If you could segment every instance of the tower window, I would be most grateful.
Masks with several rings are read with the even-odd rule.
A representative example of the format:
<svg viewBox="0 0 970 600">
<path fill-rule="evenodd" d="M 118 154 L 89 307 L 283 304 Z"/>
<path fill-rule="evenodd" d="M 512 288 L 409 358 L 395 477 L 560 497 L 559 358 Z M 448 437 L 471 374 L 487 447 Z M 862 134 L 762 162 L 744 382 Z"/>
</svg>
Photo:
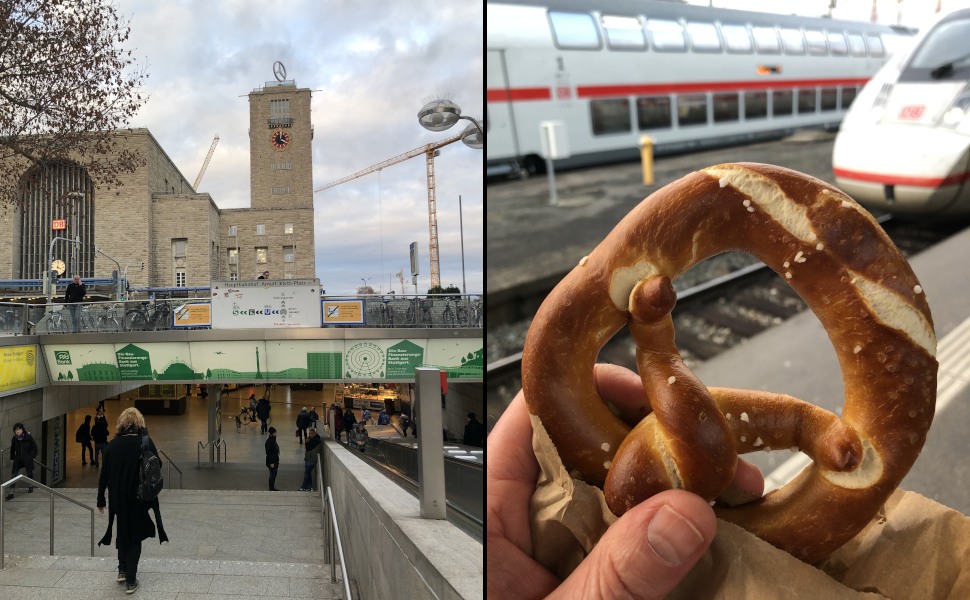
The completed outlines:
<svg viewBox="0 0 970 600">
<path fill-rule="evenodd" d="M 284 224 L 284 234 L 293 234 L 293 224 L 291 223 L 286 223 L 288 224 Z"/>
<path fill-rule="evenodd" d="M 237 281 L 238 279 L 238 273 L 234 272 L 230 272 L 229 276 L 229 280 L 232 281 Z"/>
<path fill-rule="evenodd" d="M 256 226 L 256 235 L 260 236 L 265 235 L 265 225 L 263 224 L 259 224 L 257 225 Z"/>
<path fill-rule="evenodd" d="M 283 195 L 291 193 L 291 186 L 273 186 L 271 192 L 275 195 Z"/>
<path fill-rule="evenodd" d="M 294 246 L 283 246 L 284 262 L 290 263 L 294 262 Z"/>
<path fill-rule="evenodd" d="M 257 264 L 263 264 L 267 263 L 268 248 L 264 247 L 255 247 L 256 261 Z"/>
<path fill-rule="evenodd" d="M 186 287 L 186 274 L 184 269 L 178 269 L 175 273 L 175 287 Z"/>
<path fill-rule="evenodd" d="M 275 100 L 270 100 L 270 117 L 268 121 L 269 128 L 291 127 L 293 121 L 290 115 L 289 99 L 277 99 Z"/>
<path fill-rule="evenodd" d="M 238 263 L 238 249 L 228 249 L 228 264 L 233 265 Z"/>
<path fill-rule="evenodd" d="M 186 257 L 187 238 L 178 238 L 172 240 L 172 249 L 173 257 Z"/>
<path fill-rule="evenodd" d="M 229 236 L 233 237 L 237 236 L 237 226 L 235 225 L 230 225 L 229 228 Z"/>
</svg>

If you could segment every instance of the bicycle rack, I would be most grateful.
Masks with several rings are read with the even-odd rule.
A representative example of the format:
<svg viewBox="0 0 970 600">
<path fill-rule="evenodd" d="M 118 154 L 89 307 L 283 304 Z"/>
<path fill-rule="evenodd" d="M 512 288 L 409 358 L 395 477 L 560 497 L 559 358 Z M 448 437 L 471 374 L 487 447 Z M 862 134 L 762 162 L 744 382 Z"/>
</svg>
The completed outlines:
<svg viewBox="0 0 970 600">
<path fill-rule="evenodd" d="M 211 440 L 207 443 L 203 444 L 200 440 L 198 443 L 197 452 L 197 467 L 201 467 L 200 456 L 201 451 L 209 447 L 214 446 L 216 453 L 216 462 L 227 462 L 228 454 L 226 443 L 224 439 L 220 439 L 217 443 L 216 440 Z M 224 459 L 222 457 L 224 452 Z"/>
</svg>

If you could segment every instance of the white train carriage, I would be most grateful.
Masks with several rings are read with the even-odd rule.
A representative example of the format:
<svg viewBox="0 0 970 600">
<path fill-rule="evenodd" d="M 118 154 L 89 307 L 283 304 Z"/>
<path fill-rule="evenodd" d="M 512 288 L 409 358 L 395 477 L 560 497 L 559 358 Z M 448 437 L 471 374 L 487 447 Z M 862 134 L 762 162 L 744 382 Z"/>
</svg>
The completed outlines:
<svg viewBox="0 0 970 600">
<path fill-rule="evenodd" d="M 914 39 L 911 50 L 899 53 L 865 87 L 844 120 L 833 149 L 833 169 L 838 185 L 865 206 L 902 215 L 970 215 L 970 90 L 970 9 L 963 9 L 943 16 Z"/>
<path fill-rule="evenodd" d="M 519 166 L 531 171 L 540 166 L 540 121 L 563 122 L 572 156 L 555 164 L 565 167 L 616 161 L 638 156 L 641 135 L 649 136 L 659 154 L 778 135 L 806 127 L 836 127 L 861 88 L 885 62 L 901 33 L 880 25 L 720 9 L 649 0 L 558 0 L 546 3 L 524 0 L 514 3 L 487 3 L 487 159 L 490 174 Z"/>
</svg>

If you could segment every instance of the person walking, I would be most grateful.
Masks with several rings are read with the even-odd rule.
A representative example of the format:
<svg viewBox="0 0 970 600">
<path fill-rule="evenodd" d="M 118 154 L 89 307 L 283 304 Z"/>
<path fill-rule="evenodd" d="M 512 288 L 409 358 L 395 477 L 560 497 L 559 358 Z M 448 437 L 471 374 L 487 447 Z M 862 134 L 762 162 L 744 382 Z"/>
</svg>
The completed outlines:
<svg viewBox="0 0 970 600">
<path fill-rule="evenodd" d="M 305 445 L 304 462 L 304 478 L 301 486 L 300 491 L 313 491 L 312 484 L 312 473 L 316 463 L 317 457 L 319 457 L 322 449 L 322 440 L 317 434 L 316 428 L 311 428 Z"/>
<path fill-rule="evenodd" d="M 260 421 L 261 425 L 261 434 L 266 433 L 267 431 L 267 421 L 269 418 L 271 410 L 271 405 L 267 397 L 262 397 L 257 403 L 256 410 L 256 414 Z"/>
<path fill-rule="evenodd" d="M 73 330 L 76 334 L 80 329 L 80 307 L 79 303 L 83 302 L 86 295 L 86 286 L 81 280 L 80 276 L 75 275 L 72 282 L 68 285 L 65 293 L 64 302 L 70 304 Z"/>
<path fill-rule="evenodd" d="M 354 448 L 363 453 L 365 452 L 365 448 L 369 438 L 369 435 L 366 429 L 364 420 L 355 425 L 355 429 L 351 439 Z"/>
<path fill-rule="evenodd" d="M 258 402 L 255 396 L 254 392 L 250 394 L 248 400 L 249 404 L 248 408 L 251 418 L 250 420 L 255 421 L 257 417 L 257 412 Z"/>
<path fill-rule="evenodd" d="M 343 415 L 343 427 L 347 435 L 347 443 L 349 447 L 351 441 L 350 437 L 357 420 L 353 410 L 347 408 Z"/>
<path fill-rule="evenodd" d="M 307 437 L 307 430 L 310 424 L 310 419 L 307 407 L 302 407 L 301 411 L 298 414 L 296 420 L 296 426 L 298 430 L 298 436 L 300 445 L 303 445 L 304 441 Z"/>
<path fill-rule="evenodd" d="M 12 467 L 11 478 L 16 477 L 19 473 L 21 469 L 25 469 L 27 477 L 34 479 L 34 461 L 36 458 L 38 450 L 37 445 L 33 437 L 25 428 L 24 423 L 16 423 L 13 428 L 14 434 L 11 444 L 10 459 L 12 462 Z M 12 486 L 5 500 L 12 500 L 14 495 Z M 28 485 L 28 493 L 32 493 L 33 489 L 33 485 Z"/>
<path fill-rule="evenodd" d="M 269 480 L 268 485 L 269 491 L 280 491 L 275 487 L 275 483 L 278 471 L 280 458 L 280 449 L 276 437 L 276 429 L 273 427 L 269 427 L 268 430 L 269 435 L 265 443 L 266 465 L 269 470 Z"/>
<path fill-rule="evenodd" d="M 82 449 L 82 466 L 87 465 L 86 456 L 90 456 L 91 462 L 95 463 L 94 452 L 92 445 L 91 424 L 92 416 L 86 415 L 83 422 L 76 431 L 76 442 L 80 444 Z"/>
<path fill-rule="evenodd" d="M 382 409 L 379 414 L 377 421 L 377 425 L 386 425 L 390 424 L 390 417 L 386 410 Z"/>
<path fill-rule="evenodd" d="M 264 271 L 257 279 L 261 280 L 265 279 L 269 279 L 270 272 L 267 270 L 268 271 Z"/>
<path fill-rule="evenodd" d="M 464 429 L 463 444 L 469 446 L 480 447 L 484 447 L 484 425 L 478 421 L 474 412 L 469 412 L 467 415 L 468 421 Z"/>
<path fill-rule="evenodd" d="M 333 419 L 333 423 L 332 425 L 334 438 L 339 442 L 341 439 L 341 434 L 343 430 L 343 409 L 338 405 L 334 403 Z"/>
<path fill-rule="evenodd" d="M 91 431 L 91 436 L 94 443 L 94 456 L 93 465 L 98 466 L 103 459 L 105 450 L 108 442 L 109 430 L 108 423 L 103 411 L 99 411 L 96 416 Z"/>
<path fill-rule="evenodd" d="M 315 407 L 311 406 L 309 412 L 310 423 L 310 427 L 317 429 L 318 425 L 319 415 L 315 409 Z"/>
<path fill-rule="evenodd" d="M 97 493 L 97 507 L 100 514 L 104 514 L 105 506 L 109 509 L 108 527 L 98 546 L 111 544 L 114 522 L 116 518 L 118 529 L 115 538 L 115 546 L 118 552 L 118 571 L 117 582 L 125 582 L 127 595 L 133 593 L 138 587 L 137 570 L 144 539 L 156 537 L 156 525 L 159 544 L 168 541 L 161 518 L 158 497 L 147 503 L 139 500 L 136 495 L 139 465 L 142 452 L 142 437 L 146 438 L 148 449 L 157 456 L 158 452 L 154 443 L 148 435 L 143 415 L 137 408 L 129 407 L 118 416 L 116 435 L 106 448 Z M 149 515 L 150 508 L 154 514 L 154 523 Z"/>
</svg>

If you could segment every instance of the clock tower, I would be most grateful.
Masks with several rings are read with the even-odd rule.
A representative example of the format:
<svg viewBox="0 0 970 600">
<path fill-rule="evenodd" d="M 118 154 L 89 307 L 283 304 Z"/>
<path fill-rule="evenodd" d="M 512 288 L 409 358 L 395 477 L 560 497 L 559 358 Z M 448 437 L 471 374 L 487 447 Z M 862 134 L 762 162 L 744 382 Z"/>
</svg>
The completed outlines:
<svg viewBox="0 0 970 600">
<path fill-rule="evenodd" d="M 312 180 L 312 145 L 313 129 L 310 118 L 310 89 L 298 88 L 294 80 L 287 80 L 282 63 L 276 63 L 274 69 L 277 79 L 249 93 L 250 114 L 251 208 L 256 209 L 311 208 L 313 199 Z"/>
</svg>

